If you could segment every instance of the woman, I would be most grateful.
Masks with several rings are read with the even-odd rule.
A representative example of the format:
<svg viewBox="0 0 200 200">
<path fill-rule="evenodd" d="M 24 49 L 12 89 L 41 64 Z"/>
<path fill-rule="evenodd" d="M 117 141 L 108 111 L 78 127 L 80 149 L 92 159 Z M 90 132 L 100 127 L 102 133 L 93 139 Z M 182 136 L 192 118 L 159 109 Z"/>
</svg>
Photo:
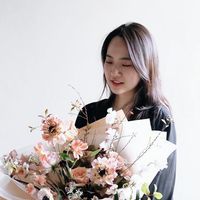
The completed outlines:
<svg viewBox="0 0 200 200">
<path fill-rule="evenodd" d="M 167 140 L 176 144 L 176 134 L 174 124 L 172 120 L 169 103 L 163 95 L 161 91 L 158 68 L 158 59 L 156 50 L 150 33 L 143 25 L 136 23 L 130 23 L 128 24 L 123 24 L 108 34 L 103 44 L 101 54 L 104 72 L 104 91 L 108 87 L 110 91 L 110 95 L 108 99 L 106 99 L 86 105 L 79 114 L 76 121 L 76 127 L 80 128 L 84 126 L 88 123 L 91 123 L 106 116 L 108 108 L 112 107 L 115 110 L 123 109 L 124 112 L 128 120 L 132 120 L 150 118 L 151 125 L 153 130 L 163 130 L 167 132 Z M 155 177 L 150 186 L 151 192 L 155 183 L 158 187 L 158 191 L 162 193 L 164 200 L 172 200 L 175 181 L 176 167 L 176 153 L 174 152 L 168 159 L 168 168 L 161 171 Z M 167 128 L 163 122 L 163 119 L 169 123 Z M 84 113 L 87 113 L 87 119 L 85 118 Z"/>
</svg>

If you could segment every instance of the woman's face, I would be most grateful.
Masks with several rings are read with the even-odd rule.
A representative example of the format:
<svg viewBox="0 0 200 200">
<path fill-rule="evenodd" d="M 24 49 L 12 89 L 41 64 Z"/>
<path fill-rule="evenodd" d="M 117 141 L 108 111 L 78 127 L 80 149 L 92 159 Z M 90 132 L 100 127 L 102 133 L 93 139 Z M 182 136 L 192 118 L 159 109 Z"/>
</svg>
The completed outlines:
<svg viewBox="0 0 200 200">
<path fill-rule="evenodd" d="M 104 72 L 107 83 L 109 87 L 112 92 L 113 93 L 117 95 L 127 94 L 133 96 L 135 87 L 137 86 L 140 80 L 139 74 L 136 71 L 130 58 L 127 46 L 123 38 L 116 36 L 111 41 L 109 45 L 107 50 L 106 59 L 104 63 Z"/>
</svg>

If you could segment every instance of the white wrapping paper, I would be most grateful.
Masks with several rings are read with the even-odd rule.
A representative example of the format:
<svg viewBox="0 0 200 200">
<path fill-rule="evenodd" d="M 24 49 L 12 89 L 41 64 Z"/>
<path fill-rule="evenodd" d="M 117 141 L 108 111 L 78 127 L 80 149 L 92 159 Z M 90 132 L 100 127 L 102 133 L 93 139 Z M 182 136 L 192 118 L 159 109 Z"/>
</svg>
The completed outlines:
<svg viewBox="0 0 200 200">
<path fill-rule="evenodd" d="M 140 189 L 142 184 L 145 183 L 150 184 L 158 172 L 163 169 L 167 167 L 167 159 L 170 154 L 176 149 L 176 145 L 166 140 L 166 132 L 152 130 L 149 119 L 136 120 L 132 121 L 127 121 L 123 112 L 121 110 L 116 113 L 118 118 L 121 122 L 119 134 L 120 135 L 119 140 L 114 143 L 117 152 L 129 162 L 133 173 L 133 180 L 136 184 L 135 189 Z M 89 130 L 85 127 L 81 129 L 81 135 L 86 134 L 87 129 L 87 140 L 89 143 L 92 142 L 97 146 L 105 139 L 106 135 L 105 131 L 107 127 L 105 121 L 105 117 L 91 124 Z"/>
</svg>

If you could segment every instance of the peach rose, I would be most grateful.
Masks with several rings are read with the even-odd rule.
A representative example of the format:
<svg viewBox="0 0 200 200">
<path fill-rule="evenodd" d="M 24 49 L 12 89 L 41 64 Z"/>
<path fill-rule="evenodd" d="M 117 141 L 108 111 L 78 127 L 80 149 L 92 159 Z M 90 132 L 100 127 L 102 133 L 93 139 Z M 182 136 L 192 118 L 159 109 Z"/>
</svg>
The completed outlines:
<svg viewBox="0 0 200 200">
<path fill-rule="evenodd" d="M 87 168 L 83 167 L 78 167 L 73 169 L 72 168 L 72 172 L 71 170 L 73 177 L 73 178 L 77 183 L 81 183 L 85 184 L 88 183 L 89 179 L 88 176 L 88 172 Z"/>
</svg>

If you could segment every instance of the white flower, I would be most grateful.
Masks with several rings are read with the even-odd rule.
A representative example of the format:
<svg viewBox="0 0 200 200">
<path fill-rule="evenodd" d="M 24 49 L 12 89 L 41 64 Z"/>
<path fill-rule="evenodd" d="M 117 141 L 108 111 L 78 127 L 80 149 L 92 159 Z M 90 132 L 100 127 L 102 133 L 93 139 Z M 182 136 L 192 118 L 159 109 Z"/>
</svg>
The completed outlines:
<svg viewBox="0 0 200 200">
<path fill-rule="evenodd" d="M 131 199 L 133 198 L 130 198 L 134 196 L 133 191 L 131 187 L 132 186 L 124 188 L 123 188 L 116 190 L 118 191 L 119 199 L 119 200 L 123 200 L 128 199 L 126 200 Z"/>
<path fill-rule="evenodd" d="M 106 132 L 107 134 L 106 139 L 109 140 L 113 141 L 115 139 L 119 137 L 119 135 L 116 129 L 109 128 Z"/>
<path fill-rule="evenodd" d="M 29 171 L 29 164 L 25 162 L 23 163 L 23 167 L 25 170 L 27 174 Z"/>
<path fill-rule="evenodd" d="M 53 139 L 54 146 L 56 144 L 60 144 L 61 145 L 65 144 L 66 140 L 67 140 L 65 134 L 61 133 L 62 134 L 58 135 L 58 137 Z"/>
<path fill-rule="evenodd" d="M 51 192 L 50 188 L 43 188 L 41 189 L 40 189 L 37 195 L 38 199 L 39 200 L 43 200 L 44 197 L 46 197 L 50 200 L 54 200 L 53 195 Z"/>
<path fill-rule="evenodd" d="M 107 135 L 105 140 L 102 142 L 101 142 L 99 146 L 101 149 L 108 150 L 112 148 L 113 148 L 113 144 L 114 140 L 118 138 L 119 136 L 118 132 L 114 129 L 110 128 L 106 131 L 106 133 Z"/>
<path fill-rule="evenodd" d="M 102 142 L 101 142 L 99 146 L 100 148 L 105 150 L 106 151 L 110 149 L 111 148 L 113 148 L 113 144 L 109 141 L 104 141 Z"/>
<path fill-rule="evenodd" d="M 15 167 L 11 162 L 7 162 L 4 166 L 6 171 L 8 175 L 11 175 L 13 172 L 15 168 Z"/>
<path fill-rule="evenodd" d="M 114 184 L 110 187 L 108 189 L 107 187 L 106 194 L 110 195 L 115 193 L 117 188 L 118 188 L 118 185 Z"/>
<path fill-rule="evenodd" d="M 114 109 L 113 111 L 112 108 L 110 108 L 107 110 L 108 114 L 106 116 L 106 123 L 110 125 L 114 124 L 115 120 L 116 122 L 117 113 Z"/>
</svg>

